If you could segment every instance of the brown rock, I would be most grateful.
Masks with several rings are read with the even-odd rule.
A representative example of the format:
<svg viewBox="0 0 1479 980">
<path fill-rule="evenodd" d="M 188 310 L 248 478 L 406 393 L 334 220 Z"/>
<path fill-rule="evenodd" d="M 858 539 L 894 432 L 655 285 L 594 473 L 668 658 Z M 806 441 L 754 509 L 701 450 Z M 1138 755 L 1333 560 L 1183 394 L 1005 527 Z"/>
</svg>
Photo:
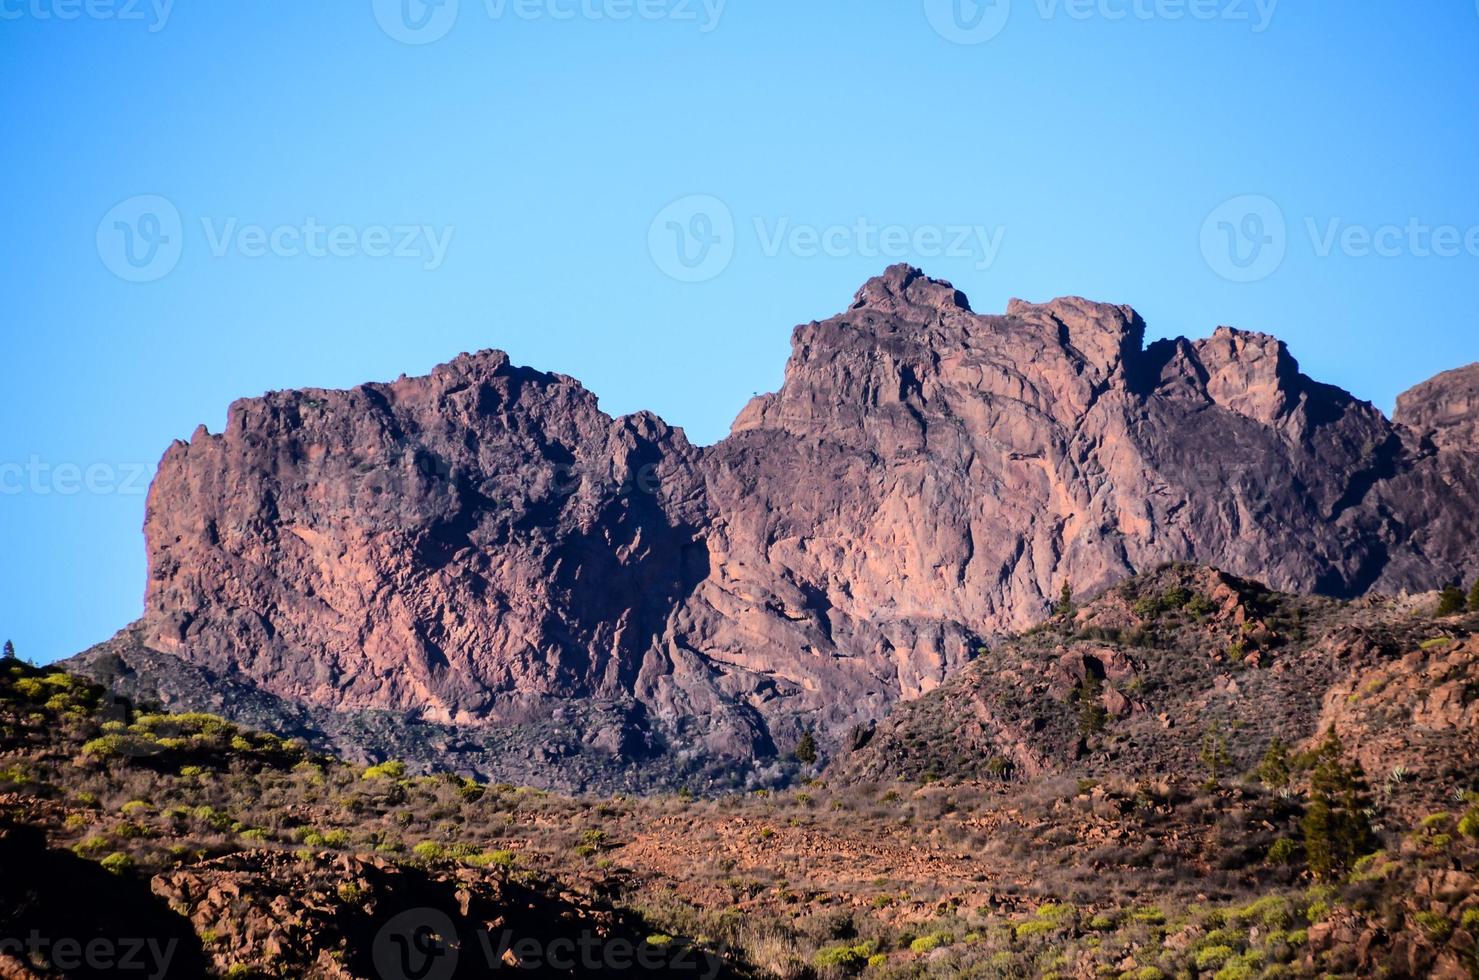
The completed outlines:
<svg viewBox="0 0 1479 980">
<path fill-rule="evenodd" d="M 986 640 L 1041 620 L 1064 580 L 1083 596 L 1171 559 L 1211 564 L 1286 589 L 1350 595 L 1376 589 L 1426 588 L 1479 571 L 1463 543 L 1479 532 L 1479 456 L 1459 437 L 1471 403 L 1460 381 L 1438 379 L 1405 398 L 1400 427 L 1346 393 L 1307 379 L 1280 341 L 1222 327 L 1208 340 L 1143 342 L 1144 324 L 1133 309 L 1067 298 L 1040 305 L 1013 300 L 1004 316 L 977 315 L 955 288 L 899 265 L 865 285 L 845 314 L 796 328 L 784 385 L 745 407 L 727 440 L 702 449 L 649 413 L 611 419 L 574 379 L 513 366 L 499 351 L 462 356 L 425 376 L 337 391 L 278 392 L 232 405 L 224 434 L 197 433 L 167 450 L 149 498 L 146 535 L 150 569 L 144 619 L 105 651 L 140 660 L 140 646 L 205 670 L 204 689 L 166 699 L 231 711 L 248 702 L 243 690 L 331 712 L 383 710 L 442 725 L 544 732 L 542 739 L 518 738 L 499 766 L 544 765 L 555 782 L 588 757 L 734 760 L 784 754 L 808 725 L 828 750 L 897 701 L 933 690 Z M 361 730 L 343 739 L 391 751 Z"/>
<path fill-rule="evenodd" d="M 1394 421 L 1416 431 L 1440 447 L 1472 452 L 1479 446 L 1479 362 L 1441 374 L 1401 395 L 1398 400 Z"/>
</svg>

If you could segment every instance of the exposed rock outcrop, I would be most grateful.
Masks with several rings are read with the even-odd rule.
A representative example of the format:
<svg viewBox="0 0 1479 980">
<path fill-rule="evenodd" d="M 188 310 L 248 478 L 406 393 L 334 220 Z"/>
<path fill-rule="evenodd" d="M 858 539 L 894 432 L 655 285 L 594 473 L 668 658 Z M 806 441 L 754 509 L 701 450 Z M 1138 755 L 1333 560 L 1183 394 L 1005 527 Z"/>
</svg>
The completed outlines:
<svg viewBox="0 0 1479 980">
<path fill-rule="evenodd" d="M 1471 452 L 1479 448 L 1479 362 L 1468 366 L 1443 373 L 1403 394 L 1398 401 L 1394 420 L 1428 437 L 1439 447 Z"/>
<path fill-rule="evenodd" d="M 433 724 L 547 734 L 554 717 L 583 745 L 628 763 L 663 759 L 662 776 L 787 755 L 803 728 L 815 726 L 825 748 L 903 699 L 932 690 L 985 640 L 1039 621 L 1064 580 L 1081 596 L 1172 559 L 1210 564 L 1290 590 L 1342 595 L 1432 587 L 1479 572 L 1479 456 L 1460 434 L 1479 417 L 1479 405 L 1451 383 L 1405 400 L 1401 426 L 1344 392 L 1309 380 L 1277 339 L 1221 327 L 1209 340 L 1143 343 L 1145 325 L 1133 309 L 1070 298 L 1039 305 L 1014 300 L 1004 316 L 977 315 L 957 289 L 900 265 L 866 284 L 846 313 L 796 328 L 784 386 L 745 407 L 727 440 L 702 449 L 650 414 L 611 419 L 575 380 L 513 366 L 501 352 L 465 355 L 423 377 L 338 391 L 282 392 L 234 404 L 224 434 L 198 433 L 167 451 L 148 503 L 149 588 L 143 620 L 82 662 L 152 650 L 314 710 L 395 713 Z M 503 765 L 526 766 L 541 747 L 529 738 Z M 567 783 L 558 757 L 538 760 L 553 784 Z"/>
</svg>

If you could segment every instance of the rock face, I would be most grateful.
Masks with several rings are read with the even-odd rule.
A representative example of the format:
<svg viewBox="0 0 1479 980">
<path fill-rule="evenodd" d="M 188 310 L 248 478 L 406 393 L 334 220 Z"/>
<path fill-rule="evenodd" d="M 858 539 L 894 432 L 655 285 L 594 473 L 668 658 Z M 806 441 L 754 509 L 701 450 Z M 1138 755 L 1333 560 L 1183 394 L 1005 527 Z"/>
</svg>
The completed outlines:
<svg viewBox="0 0 1479 980">
<path fill-rule="evenodd" d="M 1143 343 L 1144 323 L 1132 309 L 1067 298 L 1040 305 L 1014 301 L 1004 316 L 976 315 L 956 289 L 902 265 L 867 283 L 844 314 L 797 328 L 783 388 L 746 406 L 724 442 L 701 449 L 650 414 L 611 419 L 575 380 L 512 366 L 501 352 L 465 355 L 423 377 L 341 391 L 279 392 L 233 405 L 225 434 L 198 433 L 167 451 L 150 496 L 146 528 L 150 573 L 144 618 L 101 652 L 167 654 L 285 701 L 340 712 L 387 710 L 442 725 L 511 731 L 561 717 L 579 745 L 624 760 L 681 758 L 691 768 L 784 756 L 807 726 L 827 748 L 898 701 L 933 689 L 986 639 L 1039 621 L 1064 581 L 1085 595 L 1171 559 L 1209 564 L 1289 590 L 1343 595 L 1429 588 L 1479 573 L 1479 462 L 1474 369 L 1443 376 L 1405 396 L 1398 424 L 1342 391 L 1307 379 L 1279 340 L 1222 327 L 1208 340 Z M 558 785 L 559 758 L 541 760 Z"/>
<path fill-rule="evenodd" d="M 1479 448 L 1479 362 L 1466 367 L 1445 372 L 1399 396 L 1394 420 L 1428 437 L 1439 447 L 1472 452 Z"/>
</svg>

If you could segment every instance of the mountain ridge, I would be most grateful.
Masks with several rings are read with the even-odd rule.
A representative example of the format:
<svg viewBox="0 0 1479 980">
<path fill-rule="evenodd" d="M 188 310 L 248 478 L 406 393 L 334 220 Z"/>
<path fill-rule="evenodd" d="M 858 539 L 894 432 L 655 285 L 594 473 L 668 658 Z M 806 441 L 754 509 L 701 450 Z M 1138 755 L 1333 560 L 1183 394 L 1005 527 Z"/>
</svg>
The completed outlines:
<svg viewBox="0 0 1479 980">
<path fill-rule="evenodd" d="M 1479 535 L 1479 455 L 1456 437 L 1479 404 L 1465 399 L 1466 370 L 1413 389 L 1396 423 L 1367 402 L 1305 376 L 1285 344 L 1267 335 L 1220 327 L 1209 339 L 1144 342 L 1146 324 L 1133 309 L 1068 297 L 1037 305 L 1014 299 L 1004 315 L 977 315 L 959 289 L 898 265 L 862 286 L 846 313 L 795 328 L 783 386 L 750 401 L 721 442 L 701 448 L 650 412 L 612 418 L 576 379 L 517 367 L 500 351 L 463 355 L 423 376 L 335 391 L 286 391 L 232 403 L 225 432 L 171 445 L 151 490 L 146 525 L 150 570 L 145 616 L 102 652 L 154 651 L 319 711 L 389 713 L 444 727 L 544 733 L 563 724 L 581 750 L 596 745 L 618 769 L 636 764 L 670 775 L 778 768 L 807 729 L 830 749 L 904 699 L 932 691 L 989 640 L 1040 620 L 1063 584 L 1087 596 L 1168 560 L 1209 564 L 1289 590 L 1344 595 L 1430 589 L 1479 572 L 1467 543 Z M 524 773 L 541 745 L 511 738 Z M 538 763 L 560 775 L 560 757 Z"/>
</svg>

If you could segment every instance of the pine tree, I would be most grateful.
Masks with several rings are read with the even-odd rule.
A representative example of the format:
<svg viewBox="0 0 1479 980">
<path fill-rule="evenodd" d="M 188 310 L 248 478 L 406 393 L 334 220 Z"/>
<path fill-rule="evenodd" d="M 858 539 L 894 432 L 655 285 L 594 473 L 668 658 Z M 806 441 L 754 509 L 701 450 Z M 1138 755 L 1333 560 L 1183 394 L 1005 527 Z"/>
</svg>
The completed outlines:
<svg viewBox="0 0 1479 980">
<path fill-rule="evenodd" d="M 1292 775 L 1292 768 L 1287 747 L 1280 738 L 1275 736 L 1257 769 L 1257 775 L 1265 787 L 1271 790 L 1280 789 L 1288 785 Z"/>
<path fill-rule="evenodd" d="M 1310 870 L 1318 877 L 1331 878 L 1345 870 L 1374 845 L 1373 833 L 1366 812 L 1368 805 L 1363 774 L 1358 764 L 1348 767 L 1342 763 L 1343 748 L 1337 732 L 1332 728 L 1318 751 L 1310 779 L 1310 798 L 1302 824 L 1305 847 Z"/>
<path fill-rule="evenodd" d="M 805 730 L 802 735 L 793 754 L 796 760 L 806 765 L 814 764 L 817 760 L 818 756 L 816 744 L 813 734 L 810 730 Z"/>
<path fill-rule="evenodd" d="M 8 639 L 4 642 L 3 651 L 3 655 L 0 659 L 4 659 L 11 660 L 16 659 L 15 649 L 12 641 Z"/>
<path fill-rule="evenodd" d="M 1226 740 L 1219 725 L 1214 723 L 1204 735 L 1201 747 L 1201 760 L 1208 770 L 1209 784 L 1215 785 L 1223 772 L 1230 767 L 1232 763 Z"/>
<path fill-rule="evenodd" d="M 1073 595 L 1070 583 L 1066 579 L 1062 585 L 1059 601 L 1055 610 L 1055 614 L 1061 616 L 1067 616 L 1071 614 L 1073 610 Z"/>
<path fill-rule="evenodd" d="M 1087 672 L 1078 689 L 1080 734 L 1085 737 L 1096 734 L 1104 730 L 1108 721 L 1108 713 L 1103 703 L 1103 683 L 1093 672 Z"/>
<path fill-rule="evenodd" d="M 1441 592 L 1436 614 L 1439 618 L 1452 616 L 1462 612 L 1466 604 L 1466 598 L 1459 587 L 1450 585 Z"/>
<path fill-rule="evenodd" d="M 1468 610 L 1471 612 L 1479 612 L 1479 579 L 1476 580 L 1469 594 L 1468 601 Z"/>
</svg>

